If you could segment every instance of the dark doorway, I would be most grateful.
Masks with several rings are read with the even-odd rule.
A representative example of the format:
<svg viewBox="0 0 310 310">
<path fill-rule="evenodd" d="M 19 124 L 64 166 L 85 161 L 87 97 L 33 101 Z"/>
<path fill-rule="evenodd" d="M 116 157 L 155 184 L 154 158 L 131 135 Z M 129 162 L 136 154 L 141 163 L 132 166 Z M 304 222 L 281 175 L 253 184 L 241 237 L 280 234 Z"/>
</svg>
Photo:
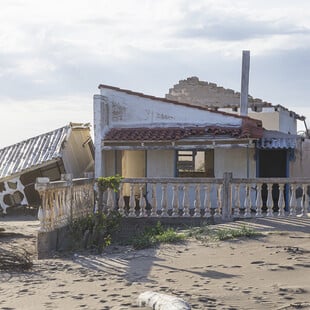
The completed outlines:
<svg viewBox="0 0 310 310">
<path fill-rule="evenodd" d="M 287 154 L 287 150 L 284 150 L 259 150 L 258 171 L 258 177 L 266 177 L 264 178 L 273 177 L 287 177 L 288 175 Z M 274 211 L 278 211 L 279 189 L 279 185 L 274 183 L 272 188 L 273 208 Z M 262 188 L 262 192 L 263 210 L 267 209 L 266 205 L 268 193 L 267 190 L 267 185 L 263 184 Z M 285 190 L 284 197 L 286 197 L 286 185 Z M 285 203 L 286 205 L 286 198 Z"/>
</svg>

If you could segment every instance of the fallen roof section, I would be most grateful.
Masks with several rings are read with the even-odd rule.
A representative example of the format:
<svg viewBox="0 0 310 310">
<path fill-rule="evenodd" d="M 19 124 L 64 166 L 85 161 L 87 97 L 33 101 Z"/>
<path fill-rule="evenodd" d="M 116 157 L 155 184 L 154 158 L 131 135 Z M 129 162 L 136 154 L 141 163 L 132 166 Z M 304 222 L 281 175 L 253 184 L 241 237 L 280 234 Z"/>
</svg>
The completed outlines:
<svg viewBox="0 0 310 310">
<path fill-rule="evenodd" d="M 45 163 L 61 158 L 62 154 L 62 148 L 64 147 L 64 143 L 68 138 L 72 129 L 90 129 L 90 123 L 82 124 L 84 123 L 71 123 L 68 125 L 57 129 L 34 137 L 4 148 L 0 149 L 0 179 L 10 176 L 12 176 L 28 170 L 33 167 L 38 167 Z"/>
</svg>

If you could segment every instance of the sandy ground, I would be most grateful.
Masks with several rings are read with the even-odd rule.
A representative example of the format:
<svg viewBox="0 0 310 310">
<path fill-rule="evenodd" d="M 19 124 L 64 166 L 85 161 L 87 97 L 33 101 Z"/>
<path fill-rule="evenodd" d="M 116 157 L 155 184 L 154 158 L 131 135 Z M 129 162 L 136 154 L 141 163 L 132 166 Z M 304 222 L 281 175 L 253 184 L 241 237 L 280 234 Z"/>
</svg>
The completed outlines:
<svg viewBox="0 0 310 310">
<path fill-rule="evenodd" d="M 190 240 L 184 244 L 174 245 L 163 245 L 159 248 L 135 251 L 129 247 L 111 246 L 101 255 L 91 255 L 84 253 L 72 253 L 67 257 L 34 261 L 34 266 L 29 272 L 8 272 L 0 271 L 0 309 L 116 309 L 147 309 L 138 307 L 136 301 L 139 294 L 148 290 L 180 297 L 190 303 L 193 309 L 310 309 L 310 219 L 262 219 L 218 225 L 216 227 L 237 227 L 246 223 L 265 233 L 262 237 L 216 242 L 202 243 L 196 240 Z M 39 223 L 31 217 L 0 219 L 0 227 L 6 228 L 6 232 L 14 232 L 16 236 L 0 237 L 0 246 L 6 246 L 8 242 L 23 246 L 34 252 L 36 231 Z"/>
</svg>

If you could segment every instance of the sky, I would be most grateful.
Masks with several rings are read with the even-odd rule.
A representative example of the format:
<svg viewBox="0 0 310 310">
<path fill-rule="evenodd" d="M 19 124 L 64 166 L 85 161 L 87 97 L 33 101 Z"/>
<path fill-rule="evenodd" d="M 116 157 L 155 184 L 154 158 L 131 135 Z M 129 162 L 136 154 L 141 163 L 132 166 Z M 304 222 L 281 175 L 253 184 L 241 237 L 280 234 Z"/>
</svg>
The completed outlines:
<svg viewBox="0 0 310 310">
<path fill-rule="evenodd" d="M 254 97 L 283 106 L 306 117 L 306 123 L 310 128 L 310 107 L 308 101 L 310 97 L 310 0 L 160 0 L 55 0 L 51 1 L 33 0 L 1 0 L 0 21 L 0 91 L 1 123 L 0 148 L 55 129 L 73 122 L 93 123 L 93 95 L 99 93 L 98 84 L 105 84 L 162 97 L 176 84 L 187 77 L 196 76 L 201 80 L 216 83 L 220 86 L 240 91 L 242 50 L 251 50 L 249 93 Z"/>
</svg>

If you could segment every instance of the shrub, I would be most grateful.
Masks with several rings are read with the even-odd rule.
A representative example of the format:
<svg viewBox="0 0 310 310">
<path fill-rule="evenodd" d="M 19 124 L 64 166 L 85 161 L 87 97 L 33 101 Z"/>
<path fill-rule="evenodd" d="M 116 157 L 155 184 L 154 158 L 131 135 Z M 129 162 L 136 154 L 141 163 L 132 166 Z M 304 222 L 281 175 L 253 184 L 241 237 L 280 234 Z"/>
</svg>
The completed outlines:
<svg viewBox="0 0 310 310">
<path fill-rule="evenodd" d="M 73 241 L 73 248 L 96 249 L 100 254 L 104 247 L 110 245 L 111 241 L 111 237 L 112 233 L 118 229 L 120 222 L 121 216 L 119 212 L 115 211 L 108 214 L 100 213 L 90 214 L 85 217 L 74 220 L 70 223 L 69 228 Z"/>
</svg>

